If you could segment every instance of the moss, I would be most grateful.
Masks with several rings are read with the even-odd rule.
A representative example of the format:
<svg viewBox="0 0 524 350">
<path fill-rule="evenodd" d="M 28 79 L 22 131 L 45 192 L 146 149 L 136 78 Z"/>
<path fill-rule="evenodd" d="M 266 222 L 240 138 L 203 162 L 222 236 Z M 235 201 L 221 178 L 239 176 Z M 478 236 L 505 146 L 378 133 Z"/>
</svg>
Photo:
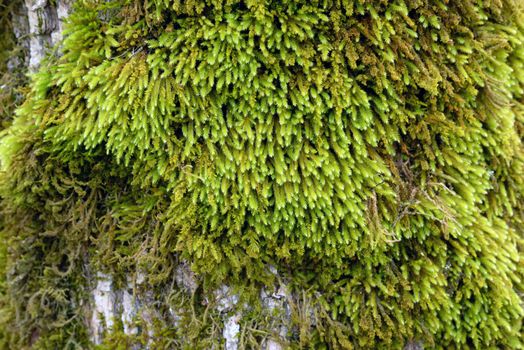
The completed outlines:
<svg viewBox="0 0 524 350">
<path fill-rule="evenodd" d="M 74 342 L 87 347 L 87 337 L 80 315 L 87 280 L 81 274 L 86 265 L 111 274 L 122 286 L 130 275 L 144 274 L 146 288 L 135 293 L 156 306 L 150 316 L 137 316 L 137 336 L 125 335 L 117 325 L 100 348 L 154 342 L 152 348 L 208 348 L 219 340 L 225 316 L 213 308 L 213 290 L 226 283 L 241 299 L 229 313 L 241 312 L 245 347 L 261 343 L 276 325 L 257 303 L 260 288 L 279 284 L 270 267 L 276 268 L 292 292 L 288 347 L 397 349 L 416 339 L 429 348 L 522 348 L 523 155 L 524 33 L 521 3 L 510 1 L 273 1 L 83 1 L 77 2 L 66 31 L 61 58 L 50 58 L 31 82 L 32 89 L 2 141 L 2 206 L 6 220 L 3 230 L 14 250 L 9 259 L 13 273 L 9 287 L 12 307 L 20 312 L 10 323 L 19 347 L 36 340 L 44 348 Z M 174 291 L 175 269 L 186 260 L 197 275 L 199 288 L 190 296 Z M 170 302 L 191 299 L 180 308 L 181 322 L 174 328 Z"/>
<path fill-rule="evenodd" d="M 21 102 L 22 98 L 21 90 L 26 81 L 23 67 L 22 69 L 25 51 L 22 45 L 18 42 L 13 31 L 13 17 L 17 12 L 22 2 L 17 0 L 15 1 L 0 1 L 0 26 L 1 30 L 0 35 L 0 132 L 10 125 L 15 107 Z M 5 324 L 13 316 L 12 311 L 8 306 L 7 295 L 6 296 L 8 287 L 6 279 L 8 254 L 8 245 L 2 243 L 0 246 L 0 309 L 2 310 L 0 318 L 0 324 Z M 0 348 L 6 347 L 10 337 L 9 333 L 0 327 Z M 0 230 L 3 231 L 4 223 L 0 215 Z M 0 233 L 0 238 L 3 242 L 4 235 Z"/>
</svg>

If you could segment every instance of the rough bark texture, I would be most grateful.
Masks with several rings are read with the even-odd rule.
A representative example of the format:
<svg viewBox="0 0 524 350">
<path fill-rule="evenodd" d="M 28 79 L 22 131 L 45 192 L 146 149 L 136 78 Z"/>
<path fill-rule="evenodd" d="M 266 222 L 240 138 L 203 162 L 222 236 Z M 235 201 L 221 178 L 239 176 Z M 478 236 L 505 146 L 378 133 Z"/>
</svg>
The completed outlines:
<svg viewBox="0 0 524 350">
<path fill-rule="evenodd" d="M 38 66 L 45 54 L 46 50 L 57 44 L 62 39 L 63 22 L 67 15 L 71 5 L 69 0 L 60 0 L 56 1 L 56 6 L 46 0 L 25 0 L 25 8 L 27 12 L 28 28 L 30 53 L 29 55 L 28 66 L 30 70 L 36 70 Z"/>
</svg>

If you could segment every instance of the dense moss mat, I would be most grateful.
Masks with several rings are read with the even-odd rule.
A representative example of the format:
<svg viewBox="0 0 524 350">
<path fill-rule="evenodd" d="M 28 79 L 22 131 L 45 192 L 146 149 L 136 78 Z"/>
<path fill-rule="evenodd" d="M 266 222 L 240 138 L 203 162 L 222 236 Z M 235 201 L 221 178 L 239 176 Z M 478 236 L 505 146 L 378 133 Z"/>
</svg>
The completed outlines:
<svg viewBox="0 0 524 350">
<path fill-rule="evenodd" d="M 191 1 L 83 1 L 77 2 L 66 31 L 60 57 L 49 57 L 31 83 L 32 90 L 1 140 L 2 233 L 9 245 L 7 293 L 12 316 L 4 325 L 11 332 L 10 347 L 62 348 L 89 347 L 83 315 L 88 296 L 85 289 L 97 270 L 110 273 L 119 285 L 143 271 L 148 290 L 134 291 L 155 304 L 154 323 L 137 320 L 138 334 L 127 337 L 118 323 L 101 348 L 146 344 L 148 333 L 156 334 L 152 348 L 206 348 L 219 341 L 221 314 L 209 307 L 211 291 L 225 282 L 242 298 L 242 344 L 252 348 L 271 332 L 275 315 L 267 315 L 256 302 L 260 287 L 277 283 L 273 266 L 294 293 L 288 339 L 290 348 L 400 348 L 413 339 L 435 349 L 523 348 L 523 231 L 524 155 L 522 143 L 524 114 L 524 12 L 521 1 L 430 0 L 251 1 L 221 0 Z M 173 286 L 175 269 L 184 260 L 195 270 L 200 287 L 190 296 Z M 176 323 L 170 310 L 180 310 Z"/>
<path fill-rule="evenodd" d="M 22 0 L 14 0 L 12 1 L 0 0 L 0 108 L 0 132 L 9 126 L 13 118 L 13 113 L 17 105 L 21 103 L 24 94 L 22 91 L 27 80 L 25 74 L 24 60 L 26 53 L 23 45 L 17 39 L 15 35 L 15 28 L 16 24 L 14 18 L 18 13 Z M 0 324 L 5 324 L 12 316 L 8 308 L 6 272 L 8 249 L 8 245 L 2 242 L 0 248 Z M 0 348 L 7 346 L 9 334 L 4 328 L 0 326 Z M 0 231 L 3 231 L 2 226 L 4 221 L 0 215 Z M 4 238 L 3 234 L 0 234 L 0 238 Z"/>
</svg>

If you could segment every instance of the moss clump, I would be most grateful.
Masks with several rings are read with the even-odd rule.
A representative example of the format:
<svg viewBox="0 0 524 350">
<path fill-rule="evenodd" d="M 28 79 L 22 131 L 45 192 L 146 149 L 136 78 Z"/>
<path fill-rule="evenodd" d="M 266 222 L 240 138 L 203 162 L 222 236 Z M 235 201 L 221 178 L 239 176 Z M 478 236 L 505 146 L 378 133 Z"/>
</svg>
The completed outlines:
<svg viewBox="0 0 524 350">
<path fill-rule="evenodd" d="M 8 1 L 0 0 L 0 111 L 0 132 L 8 126 L 12 120 L 12 115 L 16 106 L 20 103 L 23 96 L 20 92 L 21 88 L 26 82 L 23 65 L 24 61 L 25 51 L 22 45 L 18 42 L 13 30 L 15 25 L 13 16 L 16 16 L 22 2 L 21 0 Z M 8 248 L 6 244 L 0 243 L 0 308 L 2 311 L 0 314 L 0 324 L 7 322 L 13 315 L 8 305 L 6 273 L 7 273 L 7 262 Z M 10 334 L 0 327 L 0 348 L 6 347 Z M 3 221 L 0 214 L 0 232 L 3 231 Z M 0 233 L 0 240 L 5 237 Z"/>
<path fill-rule="evenodd" d="M 268 266 L 276 267 L 296 291 L 307 290 L 318 299 L 311 313 L 292 313 L 298 327 L 289 329 L 290 346 L 357 348 L 400 348 L 414 338 L 431 348 L 522 348 L 524 154 L 521 142 L 524 116 L 524 22 L 520 3 L 512 1 L 300 1 L 85 1 L 79 1 L 68 25 L 60 59 L 51 59 L 32 80 L 32 90 L 1 144 L 4 231 L 13 246 L 11 296 L 21 318 L 12 321 L 22 344 L 31 342 L 30 333 L 40 342 L 86 342 L 79 317 L 59 328 L 80 310 L 68 300 L 86 300 L 80 291 L 87 282 L 72 271 L 81 271 L 87 262 L 121 280 L 142 270 L 160 311 L 158 332 L 173 346 L 182 340 L 205 347 L 206 332 L 191 340 L 169 328 L 166 293 L 180 259 L 189 261 L 201 284 L 200 298 L 222 282 L 230 285 L 246 300 L 254 299 L 260 286 L 275 282 Z M 207 312 L 200 307 L 185 324 L 209 330 L 213 323 L 190 323 Z M 313 313 L 316 321 L 305 326 Z"/>
</svg>

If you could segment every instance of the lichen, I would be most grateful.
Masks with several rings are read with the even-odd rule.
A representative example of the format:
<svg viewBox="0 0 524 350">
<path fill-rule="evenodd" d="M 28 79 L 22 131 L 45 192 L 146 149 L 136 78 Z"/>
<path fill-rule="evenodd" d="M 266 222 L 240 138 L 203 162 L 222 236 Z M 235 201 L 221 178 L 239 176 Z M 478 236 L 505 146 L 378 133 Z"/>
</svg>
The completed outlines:
<svg viewBox="0 0 524 350">
<path fill-rule="evenodd" d="M 139 278 L 132 295 L 144 303 L 130 326 L 117 314 L 97 348 L 222 348 L 228 320 L 233 321 L 239 347 L 252 348 L 271 339 L 292 348 L 396 349 L 416 340 L 428 348 L 522 348 L 524 155 L 522 143 L 524 114 L 524 13 L 520 1 L 429 0 L 339 1 L 260 1 L 78 0 L 64 34 L 60 57 L 49 57 L 31 81 L 31 89 L 0 143 L 3 234 L 11 250 L 8 259 L 8 305 L 17 315 L 6 322 L 12 347 L 61 348 L 91 346 L 83 308 L 91 301 L 87 291 L 97 272 L 109 275 L 117 288 Z M 288 287 L 289 315 L 263 306 L 259 298 L 262 288 Z M 177 268 L 188 263 L 195 276 L 195 289 L 177 285 Z M 223 310 L 216 291 L 225 285 L 237 301 Z"/>
</svg>

